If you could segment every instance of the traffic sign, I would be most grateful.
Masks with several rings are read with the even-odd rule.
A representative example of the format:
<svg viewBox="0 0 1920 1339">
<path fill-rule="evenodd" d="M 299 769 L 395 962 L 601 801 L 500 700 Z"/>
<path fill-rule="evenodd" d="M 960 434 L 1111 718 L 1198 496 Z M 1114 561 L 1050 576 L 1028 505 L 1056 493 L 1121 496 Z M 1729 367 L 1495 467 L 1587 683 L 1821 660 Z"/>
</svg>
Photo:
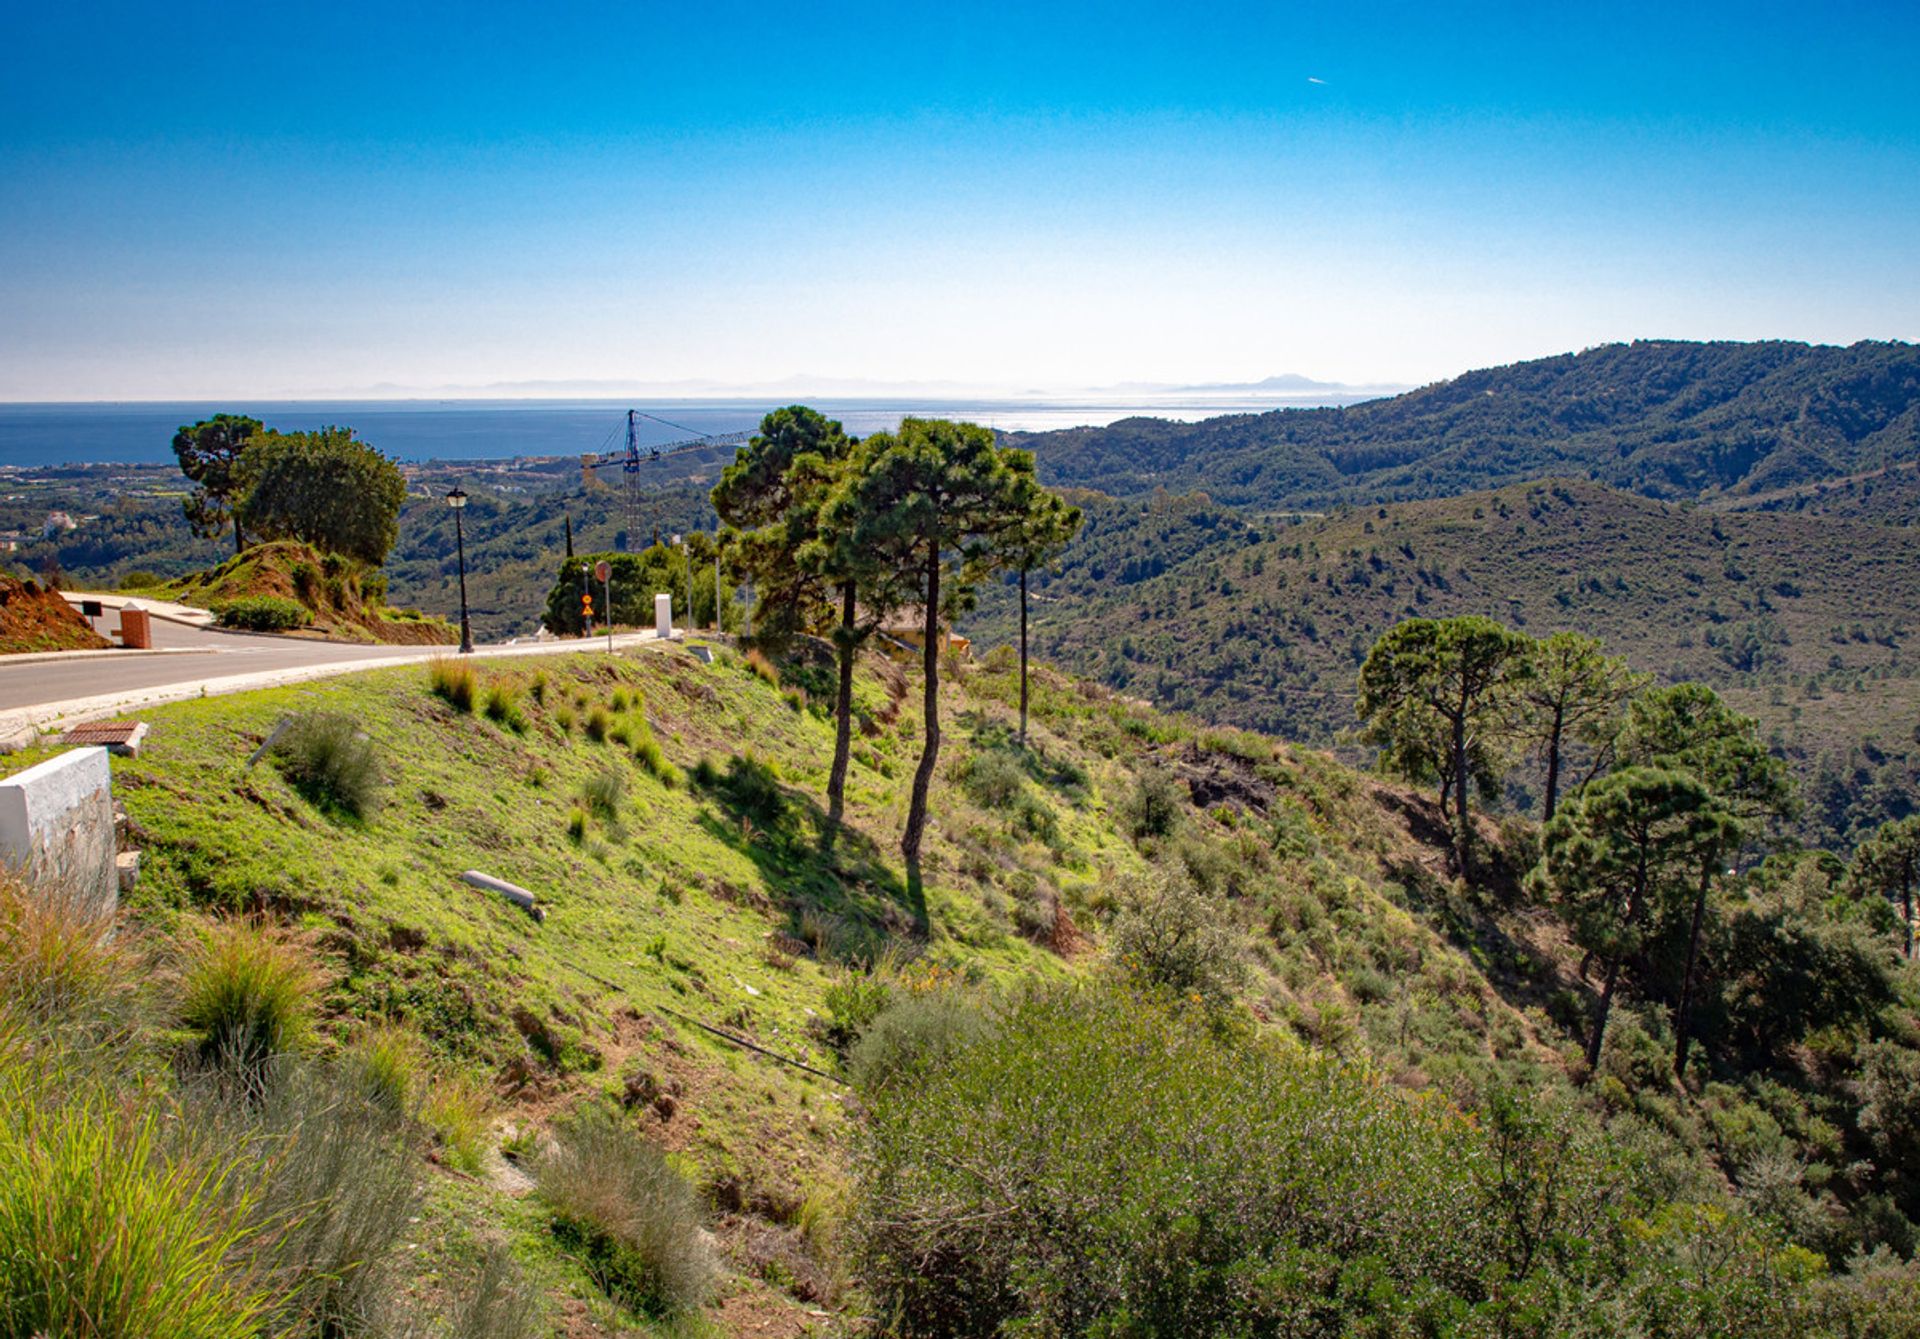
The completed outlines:
<svg viewBox="0 0 1920 1339">
<path fill-rule="evenodd" d="M 611 572 L 611 567 L 609 561 L 603 559 L 597 562 L 594 571 L 595 578 L 603 583 L 609 580 Z"/>
</svg>

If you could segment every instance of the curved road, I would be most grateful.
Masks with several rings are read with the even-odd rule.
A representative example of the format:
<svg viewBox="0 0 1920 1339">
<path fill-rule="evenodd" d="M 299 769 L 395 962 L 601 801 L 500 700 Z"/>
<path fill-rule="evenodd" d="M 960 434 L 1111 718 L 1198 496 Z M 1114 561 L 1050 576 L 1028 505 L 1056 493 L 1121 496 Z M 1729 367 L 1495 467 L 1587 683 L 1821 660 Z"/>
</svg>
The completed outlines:
<svg viewBox="0 0 1920 1339">
<path fill-rule="evenodd" d="M 156 653 L 110 651 L 0 662 L 0 748 L 15 746 L 41 728 L 193 696 L 247 690 L 390 664 L 416 663 L 453 652 L 447 646 L 363 645 L 202 629 L 156 619 L 152 625 Z M 475 655 L 513 657 L 605 649 L 605 638 L 478 646 Z M 655 632 L 621 634 L 612 639 L 617 649 L 656 641 Z"/>
</svg>

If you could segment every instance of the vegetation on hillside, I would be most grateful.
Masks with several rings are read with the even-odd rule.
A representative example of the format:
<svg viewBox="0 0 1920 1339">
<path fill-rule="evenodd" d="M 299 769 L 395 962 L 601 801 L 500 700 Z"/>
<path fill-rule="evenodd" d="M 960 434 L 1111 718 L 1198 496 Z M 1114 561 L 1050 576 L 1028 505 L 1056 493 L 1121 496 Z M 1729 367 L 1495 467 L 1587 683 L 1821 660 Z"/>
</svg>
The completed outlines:
<svg viewBox="0 0 1920 1339">
<path fill-rule="evenodd" d="M 1354 720 L 1356 675 L 1375 639 L 1405 618 L 1490 615 L 1531 635 L 1569 631 L 1596 637 L 1635 670 L 1669 681 L 1705 680 L 1754 717 L 1810 785 L 1809 836 L 1841 841 L 1902 812 L 1896 797 L 1920 774 L 1920 751 L 1913 740 L 1911 639 L 1920 602 L 1920 552 L 1908 531 L 1790 516 L 1711 513 L 1653 502 L 1586 482 L 1552 481 L 1457 498 L 1355 510 L 1255 531 L 1201 501 L 1173 498 L 1092 511 L 1088 538 L 1065 555 L 1062 574 L 1042 584 L 1032 633 L 1039 653 L 1166 706 L 1303 740 L 1330 742 Z M 1011 602 L 1004 590 L 969 630 L 987 642 L 1012 641 Z M 1193 555 L 1147 575 L 1118 561 L 1141 533 L 1139 552 Z"/>
<path fill-rule="evenodd" d="M 1842 477 L 1912 459 L 1920 445 L 1920 349 L 1908 344 L 1863 342 L 1846 348 L 1790 343 L 1637 341 L 1473 372 L 1406 394 L 1341 408 L 1290 409 L 1182 423 L 1136 418 L 1105 427 L 1016 436 L 1015 444 L 1035 452 L 1045 481 L 1124 495 L 1203 489 L 1221 501 L 1260 512 L 1435 498 L 1544 478 L 1576 476 L 1671 500 L 1750 496 Z"/>
<path fill-rule="evenodd" d="M 436 644 L 456 642 L 457 630 L 446 621 L 385 604 L 386 578 L 339 554 L 322 552 L 293 540 L 260 542 L 215 567 L 180 580 L 144 587 L 155 595 L 211 610 L 225 626 L 257 631 L 304 631 L 338 640 Z"/>
</svg>

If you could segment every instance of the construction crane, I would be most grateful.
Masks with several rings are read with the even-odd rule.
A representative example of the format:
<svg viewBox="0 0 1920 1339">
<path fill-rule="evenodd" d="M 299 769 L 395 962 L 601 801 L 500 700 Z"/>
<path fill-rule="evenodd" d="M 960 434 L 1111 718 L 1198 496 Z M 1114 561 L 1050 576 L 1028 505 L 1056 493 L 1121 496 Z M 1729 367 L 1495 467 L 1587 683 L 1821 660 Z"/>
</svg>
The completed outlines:
<svg viewBox="0 0 1920 1339">
<path fill-rule="evenodd" d="M 751 429 L 725 433 L 700 433 L 696 430 L 644 411 L 629 409 L 626 414 L 624 450 L 606 450 L 582 457 L 582 484 L 590 479 L 593 471 L 618 467 L 624 477 L 626 523 L 624 547 L 630 550 L 641 530 L 641 518 L 647 503 L 647 486 L 642 482 L 643 467 L 670 457 L 707 449 L 744 444 L 751 436 Z M 643 419 L 692 436 L 672 441 L 644 445 L 640 444 L 639 421 Z M 653 542 L 658 543 L 658 524 L 653 527 Z"/>
</svg>

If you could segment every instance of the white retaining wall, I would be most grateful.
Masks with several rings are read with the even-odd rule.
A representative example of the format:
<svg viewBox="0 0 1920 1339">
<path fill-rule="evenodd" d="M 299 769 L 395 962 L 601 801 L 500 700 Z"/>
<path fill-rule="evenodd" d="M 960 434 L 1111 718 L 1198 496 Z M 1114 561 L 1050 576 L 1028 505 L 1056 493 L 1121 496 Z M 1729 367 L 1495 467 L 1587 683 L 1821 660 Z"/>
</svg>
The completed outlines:
<svg viewBox="0 0 1920 1339">
<path fill-rule="evenodd" d="M 65 889 L 89 903 L 110 911 L 117 903 L 116 838 L 110 784 L 109 750 L 101 746 L 74 749 L 0 781 L 0 860 L 40 882 Z"/>
</svg>

